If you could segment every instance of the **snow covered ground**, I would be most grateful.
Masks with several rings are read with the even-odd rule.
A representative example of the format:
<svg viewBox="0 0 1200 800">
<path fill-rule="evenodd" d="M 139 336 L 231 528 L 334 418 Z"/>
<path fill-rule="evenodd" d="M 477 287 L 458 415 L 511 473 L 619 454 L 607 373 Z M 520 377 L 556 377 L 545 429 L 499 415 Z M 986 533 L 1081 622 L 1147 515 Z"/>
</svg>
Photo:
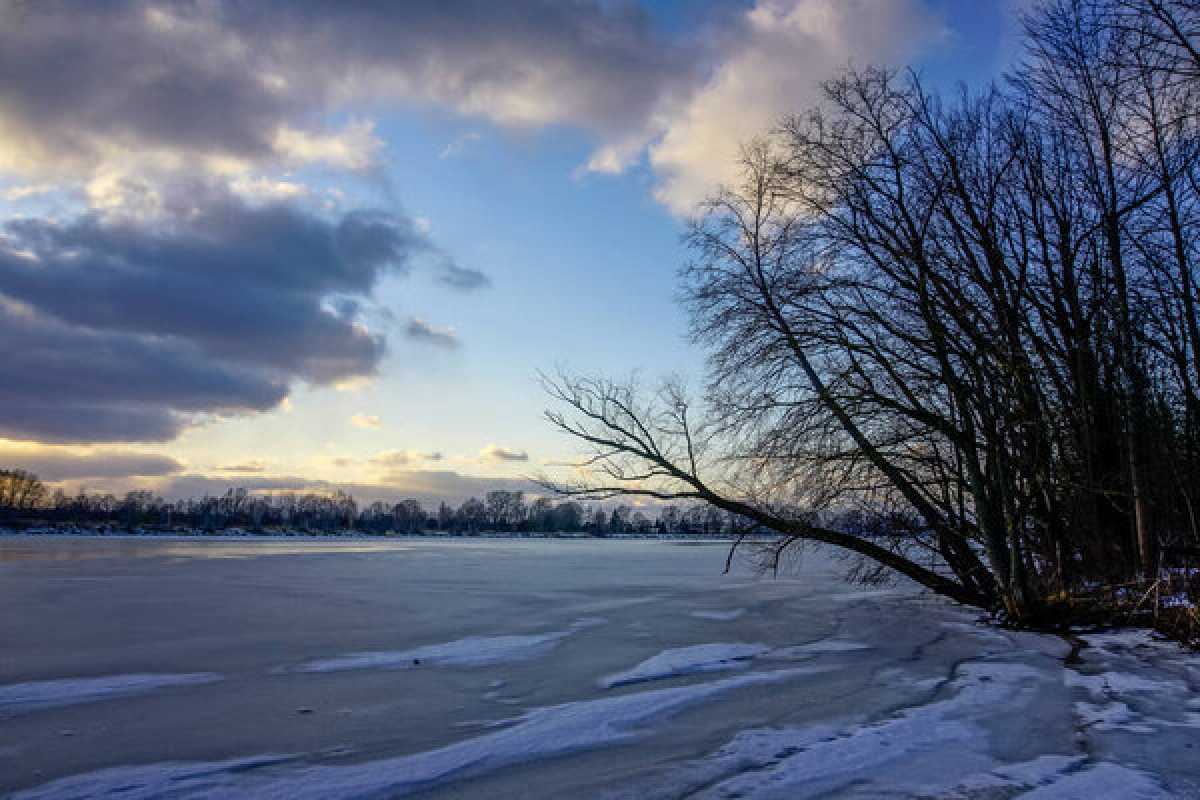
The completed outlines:
<svg viewBox="0 0 1200 800">
<path fill-rule="evenodd" d="M 199 544 L 42 539 L 0 539 L 0 619 L 0 793 L 20 798 L 395 797 L 804 798 L 808 797 L 1103 798 L 1200 797 L 1200 658 L 1137 631 L 1085 635 L 1080 664 L 1064 665 L 1069 646 L 1058 638 L 1002 631 L 908 587 L 866 591 L 841 584 L 828 561 L 810 555 L 795 575 L 761 580 L 744 571 L 722 577 L 723 547 L 662 542 L 412 541 L 364 550 L 347 541 L 291 550 Z"/>
</svg>

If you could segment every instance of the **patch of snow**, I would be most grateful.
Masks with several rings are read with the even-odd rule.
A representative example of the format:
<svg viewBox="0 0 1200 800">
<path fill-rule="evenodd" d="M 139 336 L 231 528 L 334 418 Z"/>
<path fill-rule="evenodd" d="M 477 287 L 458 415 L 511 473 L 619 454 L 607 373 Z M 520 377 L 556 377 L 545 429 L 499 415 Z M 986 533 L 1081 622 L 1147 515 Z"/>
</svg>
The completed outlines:
<svg viewBox="0 0 1200 800">
<path fill-rule="evenodd" d="M 989 752 L 989 732 L 980 724 L 998 709 L 1014 706 L 1057 684 L 1054 671 L 1006 661 L 961 664 L 943 699 L 905 710 L 873 723 L 841 729 L 827 725 L 798 728 L 744 730 L 711 756 L 666 779 L 672 789 L 663 793 L 701 798 L 752 797 L 798 798 L 841 796 L 853 786 L 864 797 L 878 796 L 869 790 L 885 787 L 887 796 L 938 795 L 955 790 L 967 782 L 995 784 L 1005 778 L 993 772 L 1003 766 Z M 1073 762 L 1065 755 L 1041 765 L 1046 772 Z M 1007 786 L 1026 785 L 1013 777 Z"/>
<path fill-rule="evenodd" d="M 1025 794 L 1019 796 L 1024 800 L 1150 800 L 1167 799 L 1171 797 L 1150 774 L 1109 762 L 1101 762 L 1082 770 L 1068 773 L 1059 779 L 1040 786 Z"/>
<path fill-rule="evenodd" d="M 543 656 L 555 648 L 560 641 L 581 630 L 605 623 L 601 618 L 586 618 L 577 621 L 563 630 L 527 635 L 478 636 L 399 651 L 381 651 L 359 652 L 331 658 L 314 660 L 295 667 L 294 671 L 316 673 L 368 669 L 396 669 L 426 665 L 458 666 L 473 667 L 528 660 Z"/>
<path fill-rule="evenodd" d="M 872 649 L 871 645 L 851 640 L 831 638 L 819 640 L 804 644 L 773 649 L 764 657 L 777 660 L 801 660 L 817 656 L 856 652 Z"/>
<path fill-rule="evenodd" d="M 221 680 L 222 676 L 215 673 L 143 673 L 139 674 L 123 674 L 89 678 L 71 678 L 29 682 L 0 686 L 0 714 L 25 713 L 32 711 L 75 704 L 95 702 L 117 697 L 137 695 L 168 687 L 204 684 Z"/>
<path fill-rule="evenodd" d="M 1108 693 L 1173 691 L 1186 692 L 1188 687 L 1181 681 L 1159 677 L 1146 677 L 1131 672 L 1117 671 L 1106 671 L 1094 674 L 1087 674 L 1074 670 L 1065 670 L 1064 681 L 1067 686 L 1083 688 L 1097 695 L 1103 695 Z"/>
<path fill-rule="evenodd" d="M 725 611 L 694 611 L 690 613 L 690 616 L 702 619 L 721 621 L 731 621 L 740 617 L 745 613 L 745 609 L 736 609 Z"/>
<path fill-rule="evenodd" d="M 650 734 L 649 722 L 672 716 L 716 696 L 746 687 L 786 681 L 819 670 L 800 668 L 747 674 L 711 682 L 576 702 L 530 710 L 510 727 L 433 750 L 405 756 L 346 765 L 307 764 L 292 756 L 269 756 L 225 762 L 169 763 L 111 768 L 60 779 L 15 795 L 13 800 L 39 800 L 77 796 L 145 800 L 167 796 L 181 800 L 188 798 L 288 798 L 292 800 L 317 800 L 332 797 L 399 796 L 428 790 L 456 780 L 480 776 L 510 766 L 630 742 Z"/>
<path fill-rule="evenodd" d="M 659 595 L 600 600 L 586 603 L 576 606 L 570 606 L 575 613 L 600 613 L 658 601 L 662 599 Z"/>
<path fill-rule="evenodd" d="M 713 643 L 666 650 L 640 663 L 631 669 L 605 677 L 598 682 L 601 687 L 608 688 L 697 673 L 730 670 L 748 666 L 751 659 L 768 651 L 770 647 L 760 644 L 730 643 Z"/>
<path fill-rule="evenodd" d="M 1122 731 L 1143 734 L 1151 734 L 1155 732 L 1155 728 L 1143 723 L 1142 716 L 1133 711 L 1126 703 L 1118 701 L 1106 703 L 1096 703 L 1081 701 L 1074 704 L 1075 713 L 1079 720 L 1081 727 L 1101 731 Z"/>
<path fill-rule="evenodd" d="M 1154 639 L 1152 634 L 1141 629 L 1085 635 L 1089 646 L 1081 651 L 1082 664 L 1064 671 L 1064 684 L 1082 694 L 1073 705 L 1082 728 L 1098 732 L 1112 731 L 1150 735 L 1160 734 L 1169 728 L 1198 726 L 1200 715 L 1188 710 L 1188 701 L 1194 694 L 1193 686 L 1200 675 L 1195 669 L 1196 659 L 1174 644 Z"/>
<path fill-rule="evenodd" d="M 1160 603 L 1162 608 L 1194 608 L 1195 606 L 1191 600 L 1189 595 L 1185 593 L 1181 593 L 1162 597 Z"/>
</svg>

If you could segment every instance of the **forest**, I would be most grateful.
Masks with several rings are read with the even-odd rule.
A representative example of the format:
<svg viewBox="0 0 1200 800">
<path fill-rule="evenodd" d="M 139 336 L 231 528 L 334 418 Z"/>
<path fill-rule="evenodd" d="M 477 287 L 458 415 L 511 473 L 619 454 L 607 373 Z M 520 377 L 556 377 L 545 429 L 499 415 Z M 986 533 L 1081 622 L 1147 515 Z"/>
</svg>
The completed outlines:
<svg viewBox="0 0 1200 800">
<path fill-rule="evenodd" d="M 723 535 L 737 528 L 729 515 L 704 505 L 661 505 L 639 509 L 626 504 L 585 505 L 571 500 L 557 502 L 546 496 L 529 496 L 519 491 L 493 490 L 480 499 L 472 496 L 455 506 L 443 501 L 430 511 L 412 497 L 393 503 L 378 501 L 362 505 L 346 492 L 318 493 L 282 492 L 267 494 L 233 486 L 223 494 L 169 501 L 147 489 L 132 490 L 121 496 L 84 492 L 71 496 L 58 489 L 51 491 L 35 474 L 19 469 L 0 469 L 0 527 L 51 529 L 70 527 L 103 528 L 133 532 L 222 532 L 234 530 L 253 532 L 347 533 L 416 535 L 433 532 L 463 535 L 486 533 L 586 533 L 595 536 L 620 535 Z"/>
</svg>

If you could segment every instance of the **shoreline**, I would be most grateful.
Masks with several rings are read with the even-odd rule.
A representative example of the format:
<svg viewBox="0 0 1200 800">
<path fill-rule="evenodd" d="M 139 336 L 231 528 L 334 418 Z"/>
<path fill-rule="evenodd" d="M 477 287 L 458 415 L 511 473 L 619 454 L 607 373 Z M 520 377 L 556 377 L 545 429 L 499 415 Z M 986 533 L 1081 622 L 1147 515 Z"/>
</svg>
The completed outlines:
<svg viewBox="0 0 1200 800">
<path fill-rule="evenodd" d="M 139 530 L 119 529 L 111 530 L 74 528 L 63 530 L 40 527 L 25 529 L 0 527 L 0 538 L 125 539 L 175 539 L 191 541 L 299 540 L 320 541 L 383 541 L 428 540 L 438 541 L 484 539 L 507 540 L 636 541 L 665 541 L 703 543 L 733 543 L 737 539 L 724 535 L 690 534 L 622 534 L 597 536 L 583 532 L 483 532 L 471 534 L 456 534 L 436 532 L 378 534 L 354 531 L 327 532 L 285 531 L 248 531 L 235 529 L 212 533 L 196 530 Z"/>
</svg>

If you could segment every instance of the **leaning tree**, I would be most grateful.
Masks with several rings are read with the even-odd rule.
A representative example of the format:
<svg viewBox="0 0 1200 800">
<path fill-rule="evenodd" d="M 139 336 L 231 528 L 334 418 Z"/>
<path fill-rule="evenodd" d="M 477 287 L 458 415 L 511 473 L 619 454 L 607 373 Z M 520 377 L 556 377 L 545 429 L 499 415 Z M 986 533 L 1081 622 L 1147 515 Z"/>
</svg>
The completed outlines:
<svg viewBox="0 0 1200 800">
<path fill-rule="evenodd" d="M 800 542 L 819 542 L 855 555 L 860 576 L 897 572 L 945 596 L 1032 624 L 1061 618 L 1061 600 L 1083 585 L 1155 578 L 1163 544 L 1198 543 L 1192 495 L 1198 460 L 1196 243 L 1190 231 L 1200 205 L 1193 5 L 1144 0 L 1154 15 L 1130 15 L 1139 0 L 1060 0 L 1041 5 L 1027 21 L 1027 57 L 1005 87 L 945 99 L 924 89 L 917 77 L 884 70 L 851 71 L 826 84 L 820 108 L 785 119 L 776 133 L 743 149 L 742 180 L 705 203 L 685 235 L 692 257 L 680 277 L 694 337 L 709 353 L 709 380 L 699 403 L 673 383 L 650 395 L 629 384 L 560 374 L 545 383 L 558 404 L 547 419 L 589 448 L 575 481 L 552 483 L 560 492 L 598 497 L 629 495 L 709 503 L 774 536 L 767 551 L 774 560 Z"/>
</svg>

